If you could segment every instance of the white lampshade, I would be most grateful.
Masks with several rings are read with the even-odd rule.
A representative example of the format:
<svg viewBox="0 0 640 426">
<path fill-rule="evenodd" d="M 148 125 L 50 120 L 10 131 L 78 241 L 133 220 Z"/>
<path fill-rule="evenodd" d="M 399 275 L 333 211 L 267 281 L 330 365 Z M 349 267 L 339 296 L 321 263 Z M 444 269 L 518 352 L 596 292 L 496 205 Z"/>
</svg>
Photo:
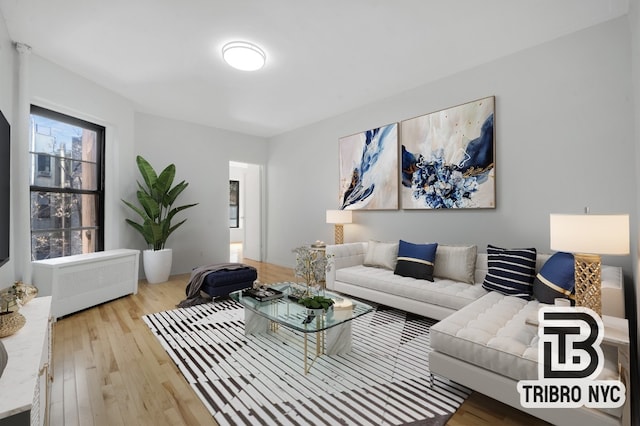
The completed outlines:
<svg viewBox="0 0 640 426">
<path fill-rule="evenodd" d="M 608 255 L 626 255 L 630 253 L 629 215 L 625 214 L 615 215 L 606 215 L 584 214 L 579 215 L 561 214 L 550 214 L 550 246 L 552 250 L 578 253 Z"/>
<path fill-rule="evenodd" d="M 347 224 L 352 223 L 352 210 L 326 210 L 326 223 L 333 224 Z"/>
<path fill-rule="evenodd" d="M 265 65 L 266 59 L 266 54 L 261 48 L 251 43 L 242 41 L 235 41 L 226 44 L 223 46 L 222 51 L 223 59 L 231 66 L 237 69 L 245 71 L 255 71 L 260 69 Z"/>
</svg>

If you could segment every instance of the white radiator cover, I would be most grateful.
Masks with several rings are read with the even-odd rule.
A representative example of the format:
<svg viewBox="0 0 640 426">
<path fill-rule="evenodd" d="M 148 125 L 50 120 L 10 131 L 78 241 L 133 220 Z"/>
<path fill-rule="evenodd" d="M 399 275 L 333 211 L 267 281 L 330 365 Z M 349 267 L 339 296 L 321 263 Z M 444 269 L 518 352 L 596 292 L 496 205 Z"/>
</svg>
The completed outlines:
<svg viewBox="0 0 640 426">
<path fill-rule="evenodd" d="M 54 319 L 112 300 L 130 294 L 137 294 L 138 284 L 139 250 L 118 249 L 37 261 L 33 261 L 33 284 L 37 287 L 40 296 L 52 296 L 51 314 Z"/>
</svg>

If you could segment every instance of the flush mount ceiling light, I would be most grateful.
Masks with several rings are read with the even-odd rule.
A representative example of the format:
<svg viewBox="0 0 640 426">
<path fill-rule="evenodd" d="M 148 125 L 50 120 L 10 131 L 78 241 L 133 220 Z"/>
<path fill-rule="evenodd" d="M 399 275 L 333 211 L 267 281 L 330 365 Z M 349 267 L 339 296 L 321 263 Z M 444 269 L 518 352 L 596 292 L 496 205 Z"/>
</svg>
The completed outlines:
<svg viewBox="0 0 640 426">
<path fill-rule="evenodd" d="M 255 71 L 260 69 L 265 65 L 266 59 L 266 54 L 261 48 L 249 42 L 237 41 L 227 43 L 223 46 L 222 51 L 223 59 L 231 66 L 237 69 L 245 71 Z"/>
</svg>

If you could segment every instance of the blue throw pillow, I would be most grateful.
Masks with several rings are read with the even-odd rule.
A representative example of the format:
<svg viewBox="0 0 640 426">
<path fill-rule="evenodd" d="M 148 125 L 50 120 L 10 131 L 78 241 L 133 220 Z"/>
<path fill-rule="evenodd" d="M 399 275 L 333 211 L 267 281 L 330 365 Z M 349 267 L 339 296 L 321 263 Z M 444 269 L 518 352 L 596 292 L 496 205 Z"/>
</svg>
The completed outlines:
<svg viewBox="0 0 640 426">
<path fill-rule="evenodd" d="M 537 253 L 535 248 L 511 249 L 506 249 L 488 245 L 487 249 L 488 259 L 488 272 L 482 285 L 486 290 L 498 292 L 505 295 L 520 297 L 526 300 L 530 300 L 532 293 L 532 286 L 535 276 L 536 257 Z"/>
<path fill-rule="evenodd" d="M 536 299 L 543 303 L 554 304 L 556 298 L 566 298 L 571 301 L 571 305 L 575 305 L 575 276 L 574 257 L 572 253 L 558 252 L 550 257 L 545 263 L 536 277 L 533 284 L 533 293 Z"/>
<path fill-rule="evenodd" d="M 399 244 L 397 261 L 394 273 L 402 276 L 433 281 L 433 274 L 435 257 L 438 243 L 426 244 L 415 244 L 400 240 Z"/>
</svg>

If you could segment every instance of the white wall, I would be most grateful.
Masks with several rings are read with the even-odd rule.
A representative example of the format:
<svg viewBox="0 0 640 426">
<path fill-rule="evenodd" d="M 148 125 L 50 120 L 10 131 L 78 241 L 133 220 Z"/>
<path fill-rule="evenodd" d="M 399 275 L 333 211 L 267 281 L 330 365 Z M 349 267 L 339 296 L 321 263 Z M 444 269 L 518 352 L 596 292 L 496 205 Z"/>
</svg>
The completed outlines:
<svg viewBox="0 0 640 426">
<path fill-rule="evenodd" d="M 373 239 L 383 240 L 436 241 L 443 243 L 476 243 L 482 252 L 488 243 L 510 247 L 532 246 L 543 252 L 549 252 L 548 213 L 580 213 L 586 205 L 594 213 L 629 212 L 636 223 L 636 186 L 633 178 L 635 167 L 631 105 L 630 36 L 627 18 L 622 18 L 483 65 L 319 123 L 275 137 L 270 141 L 268 183 L 268 242 L 267 261 L 283 265 L 293 266 L 292 247 L 317 240 L 332 241 L 332 226 L 324 223 L 325 210 L 338 207 L 338 138 L 392 122 L 399 121 L 491 95 L 496 96 L 496 188 L 497 208 L 493 210 L 387 211 L 354 211 L 354 224 L 345 226 L 345 242 Z M 606 263 L 623 265 L 627 274 L 631 276 L 631 257 L 605 258 Z"/>
<path fill-rule="evenodd" d="M 265 219 L 266 211 L 264 202 L 265 198 L 263 181 L 265 165 L 248 164 L 247 171 L 245 175 L 245 189 L 243 198 L 244 210 L 244 218 L 243 222 L 245 239 L 243 249 L 243 258 L 258 261 L 263 261 L 263 256 L 265 237 Z"/>
<path fill-rule="evenodd" d="M 105 138 L 105 250 L 130 247 L 133 243 L 129 227 L 124 221 L 124 210 L 120 200 L 130 186 L 135 172 L 135 163 L 131 160 L 134 156 L 134 110 L 131 102 L 121 96 L 52 63 L 36 55 L 32 55 L 30 68 L 31 72 L 30 87 L 32 103 L 86 120 L 106 127 Z"/>
<path fill-rule="evenodd" d="M 133 168 L 126 165 L 125 158 L 131 158 L 133 149 L 133 109 L 129 101 L 99 86 L 32 53 L 29 57 L 29 65 L 28 85 L 32 103 L 91 121 L 106 127 L 106 160 L 105 177 L 106 181 L 105 234 L 105 249 L 131 246 L 131 239 L 125 226 L 123 213 L 119 202 L 125 183 L 130 181 L 133 174 Z M 16 134 L 15 117 L 12 117 L 12 106 L 8 105 L 17 97 L 16 89 L 18 80 L 13 69 L 17 56 L 6 34 L 4 23 L 2 21 L 0 48 L 2 71 L 0 83 L 0 105 L 12 125 L 12 139 Z M 20 266 L 11 261 L 0 269 L 1 288 L 12 283 L 13 279 L 25 276 L 25 271 L 20 270 Z M 15 259 L 15 252 L 23 253 L 26 258 L 30 258 L 30 240 L 15 237 L 12 224 L 11 256 Z M 14 139 L 12 147 L 12 167 L 17 167 L 16 155 L 18 150 L 28 150 L 28 141 Z M 14 213 L 28 207 L 17 205 L 28 197 L 12 197 Z M 11 188 L 15 192 L 15 181 Z"/>
<path fill-rule="evenodd" d="M 227 212 L 228 190 L 228 163 L 230 159 L 259 164 L 265 164 L 267 145 L 264 139 L 205 127 L 143 114 L 136 114 L 130 101 L 32 53 L 30 57 L 29 82 L 32 103 L 106 126 L 106 140 L 105 249 L 120 248 L 146 248 L 143 239 L 123 220 L 131 214 L 119 200 L 134 198 L 138 176 L 135 156 L 140 153 L 154 165 L 176 163 L 179 177 L 191 183 L 182 198 L 183 203 L 200 202 L 199 206 L 185 212 L 189 221 L 169 239 L 169 246 L 176 250 L 172 273 L 188 272 L 194 267 L 210 261 L 227 261 L 229 240 Z M 12 106 L 17 78 L 13 70 L 16 55 L 9 39 L 3 22 L 0 31 L 0 54 L 2 74 L 0 78 L 0 106 L 11 122 Z M 0 269 L 0 279 L 10 285 L 20 272 L 11 260 Z M 19 250 L 30 252 L 30 242 L 12 238 L 12 252 Z"/>
<path fill-rule="evenodd" d="M 234 162 L 236 164 L 240 164 L 243 166 L 230 166 L 229 171 L 229 180 L 238 180 L 240 184 L 239 204 L 240 228 L 230 228 L 230 242 L 243 242 L 243 256 L 253 260 L 257 260 L 261 259 L 262 246 L 262 200 L 261 169 L 260 165 Z"/>
<path fill-rule="evenodd" d="M 128 247 L 132 241 L 125 226 L 123 213 L 119 202 L 124 186 L 124 182 L 129 182 L 134 170 L 122 160 L 132 157 L 133 145 L 133 109 L 130 101 L 44 59 L 32 52 L 28 59 L 29 63 L 27 79 L 30 96 L 29 102 L 106 126 L 106 162 L 105 177 L 106 181 L 105 208 L 105 249 Z M 0 105 L 12 126 L 12 168 L 16 167 L 18 151 L 28 151 L 28 141 L 17 139 L 17 118 L 14 113 L 16 108 L 18 79 L 16 73 L 17 55 L 7 34 L 5 25 L 3 20 L 0 30 L 0 60 L 2 73 L 0 79 Z M 26 259 L 30 258 L 30 240 L 23 238 L 15 238 L 15 213 L 21 211 L 28 211 L 29 207 L 18 205 L 29 197 L 16 197 L 16 181 L 12 182 L 13 202 L 12 210 L 11 261 L 0 269 L 0 288 L 11 284 L 15 278 L 23 278 L 29 281 L 28 271 L 21 270 L 23 267 L 15 263 L 16 253 L 22 253 Z"/>
<path fill-rule="evenodd" d="M 634 193 L 638 194 L 638 182 L 640 182 L 640 75 L 640 3 L 637 1 L 631 1 L 629 5 L 629 22 L 631 30 L 631 41 L 632 39 L 631 52 L 632 76 L 635 128 L 634 142 L 635 150 L 636 171 L 634 175 L 636 184 Z M 636 307 L 640 306 L 640 289 L 638 284 L 640 279 L 640 251 L 638 241 L 640 237 L 636 218 L 635 229 L 636 233 L 632 233 L 632 239 L 636 241 L 636 250 L 632 251 L 633 257 L 633 268 L 635 272 L 635 278 L 634 283 Z M 637 395 L 640 391 L 637 387 L 638 379 L 638 363 L 636 362 L 635 376 L 636 386 L 633 390 L 633 400 L 638 401 Z M 636 352 L 636 358 L 640 351 L 640 330 L 637 330 Z M 635 418 L 638 419 L 640 415 L 640 408 L 635 407 Z M 640 212 L 640 196 L 636 200 L 636 209 Z M 637 309 L 636 326 L 640 321 L 640 309 Z"/>
<path fill-rule="evenodd" d="M 178 200 L 178 205 L 198 202 L 199 205 L 180 213 L 175 217 L 188 218 L 187 222 L 170 236 L 166 246 L 174 251 L 172 274 L 191 272 L 192 268 L 211 263 L 229 261 L 228 195 L 229 160 L 257 164 L 265 164 L 267 153 L 267 143 L 265 139 L 136 112 L 136 142 L 135 153 L 144 156 L 158 171 L 174 162 L 177 170 L 176 179 L 188 181 L 189 185 Z M 130 185 L 127 199 L 134 198 L 135 182 Z M 137 248 L 145 248 L 143 238 L 138 236 Z M 133 155 L 130 161 L 134 162 Z"/>
<path fill-rule="evenodd" d="M 12 147 L 12 168 L 14 163 L 15 153 L 14 147 L 17 142 L 15 137 L 14 122 L 14 110 L 16 78 L 14 68 L 16 54 L 11 40 L 9 37 L 4 19 L 0 15 L 0 109 L 11 126 Z M 0 288 L 8 287 L 12 285 L 15 279 L 15 239 L 13 235 L 14 225 L 14 215 L 17 210 L 12 204 L 10 235 L 10 260 L 0 267 Z M 15 194 L 11 194 L 12 203 Z"/>
</svg>

